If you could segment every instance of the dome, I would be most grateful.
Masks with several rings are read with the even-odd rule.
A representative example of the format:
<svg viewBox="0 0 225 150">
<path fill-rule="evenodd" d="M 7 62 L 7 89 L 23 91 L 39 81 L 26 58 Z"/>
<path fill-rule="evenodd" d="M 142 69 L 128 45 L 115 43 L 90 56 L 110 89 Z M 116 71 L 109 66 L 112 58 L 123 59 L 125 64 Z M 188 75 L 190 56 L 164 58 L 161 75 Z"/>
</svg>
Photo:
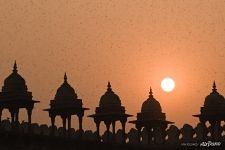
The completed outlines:
<svg viewBox="0 0 225 150">
<path fill-rule="evenodd" d="M 117 95 L 112 91 L 110 82 L 108 82 L 108 86 L 107 90 L 103 96 L 102 94 L 102 98 L 101 96 L 99 104 L 100 107 L 115 106 L 121 106 L 121 102 L 119 96 Z"/>
<path fill-rule="evenodd" d="M 147 100 L 143 102 L 141 110 L 142 114 L 144 112 L 161 112 L 162 110 L 160 104 L 153 96 L 152 90 L 150 87 L 150 91 L 149 94 L 150 94 L 148 99 Z"/>
<path fill-rule="evenodd" d="M 58 101 L 62 101 L 60 100 L 64 101 L 67 100 L 69 101 L 77 99 L 77 93 L 76 95 L 75 91 L 70 85 L 67 81 L 67 76 L 65 72 L 64 79 L 64 83 L 58 88 L 55 96 L 55 100 Z"/>
<path fill-rule="evenodd" d="M 18 92 L 25 91 L 26 93 L 27 89 L 27 88 L 25 80 L 19 75 L 17 70 L 17 66 L 16 61 L 14 65 L 13 71 L 4 81 L 4 86 L 2 88 L 2 92 L 15 92 L 20 91 Z"/>
<path fill-rule="evenodd" d="M 220 106 L 225 105 L 225 101 L 224 97 L 217 92 L 216 85 L 214 81 L 213 86 L 213 88 L 211 93 L 205 98 L 204 106 L 206 107 L 217 106 L 217 107 Z"/>
</svg>

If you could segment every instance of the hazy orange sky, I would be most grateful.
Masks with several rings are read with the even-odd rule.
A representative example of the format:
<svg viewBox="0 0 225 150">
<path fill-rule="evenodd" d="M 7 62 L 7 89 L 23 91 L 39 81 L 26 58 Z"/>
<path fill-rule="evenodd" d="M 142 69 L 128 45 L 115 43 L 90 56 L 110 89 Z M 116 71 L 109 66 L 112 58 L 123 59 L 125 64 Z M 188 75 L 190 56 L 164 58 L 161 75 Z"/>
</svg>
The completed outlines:
<svg viewBox="0 0 225 150">
<path fill-rule="evenodd" d="M 161 103 L 162 109 L 166 114 L 168 120 L 173 121 L 180 127 L 185 123 L 196 125 L 198 120 L 191 115 L 199 113 L 200 108 L 203 104 L 205 98 L 211 91 L 212 82 L 216 80 L 218 91 L 225 96 L 225 0 L 122 0 L 49 0 L 0 0 L 0 85 L 2 86 L 4 80 L 11 72 L 14 60 L 17 60 L 19 73 L 26 79 L 28 89 L 33 92 L 33 98 L 42 102 L 35 106 L 33 113 L 33 122 L 50 123 L 47 112 L 41 110 L 49 107 L 49 103 L 54 97 L 56 91 L 63 81 L 64 72 L 67 72 L 69 82 L 74 88 L 79 98 L 83 99 L 84 106 L 91 109 L 85 112 L 85 116 L 93 114 L 101 96 L 105 93 L 108 80 L 111 81 L 113 90 L 121 97 L 122 104 L 126 106 L 127 113 L 135 115 L 140 111 L 143 101 L 148 98 L 149 87 L 152 87 L 155 98 Z M 176 81 L 176 89 L 170 93 L 166 93 L 161 90 L 160 83 L 165 76 L 170 76 Z M 84 117 L 84 129 L 94 129 L 93 119 Z M 72 127 L 77 128 L 77 118 L 73 116 Z M 27 111 L 23 110 L 20 120 L 27 120 L 24 114 Z M 9 113 L 4 111 L 4 118 L 9 117 Z M 57 117 L 57 122 L 61 127 L 61 120 Z M 133 117 L 128 120 L 136 119 Z"/>
</svg>

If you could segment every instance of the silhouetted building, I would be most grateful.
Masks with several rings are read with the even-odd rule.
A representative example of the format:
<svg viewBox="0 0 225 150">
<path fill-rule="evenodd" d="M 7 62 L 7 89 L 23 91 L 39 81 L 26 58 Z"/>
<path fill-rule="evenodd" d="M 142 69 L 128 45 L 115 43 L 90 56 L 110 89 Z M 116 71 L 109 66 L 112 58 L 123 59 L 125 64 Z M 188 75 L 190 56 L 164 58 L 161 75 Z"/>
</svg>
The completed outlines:
<svg viewBox="0 0 225 150">
<path fill-rule="evenodd" d="M 121 101 L 118 95 L 115 94 L 112 90 L 110 82 L 108 82 L 107 90 L 104 95 L 102 95 L 99 103 L 99 107 L 96 107 L 95 114 L 88 116 L 94 118 L 94 121 L 96 125 L 98 137 L 99 135 L 99 127 L 102 120 L 106 126 L 107 132 L 107 141 L 109 141 L 110 125 L 112 124 L 113 139 L 114 138 L 115 140 L 115 125 L 116 121 L 120 121 L 122 125 L 122 134 L 123 142 L 125 142 L 125 126 L 128 117 L 132 116 L 133 115 L 126 114 L 125 111 L 125 107 L 123 106 L 121 106 Z"/>
<path fill-rule="evenodd" d="M 82 122 L 85 110 L 88 110 L 88 108 L 83 108 L 83 106 L 82 99 L 78 99 L 78 97 L 74 90 L 67 81 L 67 76 L 65 72 L 64 78 L 64 82 L 58 89 L 55 96 L 54 100 L 51 100 L 50 103 L 50 108 L 48 109 L 44 109 L 44 111 L 48 111 L 49 112 L 49 116 L 51 119 L 51 123 L 53 131 L 54 131 L 55 122 L 55 118 L 57 115 L 61 116 L 63 123 L 64 134 L 66 134 L 66 119 L 68 122 L 68 135 L 70 135 L 71 123 L 71 117 L 72 115 L 76 115 L 78 116 L 79 124 L 79 131 L 82 132 L 83 130 L 82 126 Z"/>
<path fill-rule="evenodd" d="M 149 98 L 145 101 L 144 101 L 142 105 L 141 112 L 139 113 L 137 113 L 137 120 L 131 121 L 129 122 L 135 124 L 138 131 L 139 141 L 140 142 L 141 131 L 143 127 L 146 128 L 146 129 L 148 133 L 148 143 L 150 144 L 152 139 L 154 130 L 157 130 L 155 129 L 159 128 L 164 131 L 167 128 L 168 124 L 172 124 L 174 122 L 166 121 L 166 117 L 165 113 L 162 113 L 162 110 L 160 104 L 153 96 L 152 90 L 150 87 Z"/>
<path fill-rule="evenodd" d="M 225 119 L 225 101 L 224 97 L 217 92 L 216 85 L 215 81 L 214 80 L 212 91 L 208 96 L 207 95 L 204 102 L 204 106 L 200 108 L 200 114 L 196 115 L 192 115 L 195 117 L 198 117 L 201 123 L 205 126 L 206 121 L 210 121 L 209 122 L 211 125 L 211 136 L 214 140 L 216 132 L 215 129 L 218 129 L 221 123 L 221 121 L 224 121 Z"/>
<path fill-rule="evenodd" d="M 22 76 L 19 75 L 17 70 L 17 66 L 16 61 L 13 68 L 13 72 L 4 80 L 4 84 L 2 88 L 2 92 L 0 92 L 0 117 L 2 114 L 2 110 L 4 109 L 8 109 L 11 114 L 11 123 L 14 124 L 14 123 L 19 121 L 19 110 L 20 108 L 24 108 L 27 110 L 28 118 L 29 127 L 31 124 L 31 118 L 32 112 L 34 105 L 34 103 L 38 103 L 40 101 L 32 100 L 32 92 L 30 92 L 28 91 L 26 83 Z"/>
</svg>

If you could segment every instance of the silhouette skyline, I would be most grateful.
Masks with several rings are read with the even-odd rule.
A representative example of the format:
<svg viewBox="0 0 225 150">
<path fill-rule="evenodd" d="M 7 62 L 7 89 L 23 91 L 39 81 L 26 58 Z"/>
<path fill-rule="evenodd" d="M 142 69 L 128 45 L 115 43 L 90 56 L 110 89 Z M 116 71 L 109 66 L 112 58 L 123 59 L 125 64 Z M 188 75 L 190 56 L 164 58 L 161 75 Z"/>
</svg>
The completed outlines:
<svg viewBox="0 0 225 150">
<path fill-rule="evenodd" d="M 2 118 L 2 112 L 6 109 L 10 112 L 11 116 L 11 123 L 13 124 L 19 122 L 19 116 L 20 108 L 24 108 L 27 110 L 28 120 L 29 127 L 31 124 L 31 117 L 33 108 L 35 103 L 39 103 L 41 101 L 32 100 L 32 93 L 28 91 L 25 79 L 18 73 L 16 60 L 13 66 L 12 73 L 4 79 L 4 84 L 0 93 L 0 118 Z M 64 77 L 64 81 L 57 90 L 54 99 L 50 101 L 50 108 L 44 109 L 42 111 L 47 111 L 51 120 L 51 126 L 55 126 L 55 119 L 57 116 L 61 116 L 64 133 L 65 135 L 67 130 L 70 135 L 71 121 L 71 115 L 77 115 L 79 124 L 79 130 L 83 132 L 83 123 L 84 111 L 89 110 L 89 108 L 84 108 L 83 105 L 82 99 L 79 99 L 74 89 L 68 82 L 67 74 L 65 72 Z M 95 114 L 85 116 L 93 118 L 96 125 L 96 130 L 99 137 L 100 131 L 100 122 L 105 122 L 106 130 L 109 134 L 110 130 L 110 126 L 112 125 L 112 131 L 115 136 L 115 125 L 116 121 L 120 121 L 122 126 L 122 130 L 125 135 L 125 126 L 128 117 L 132 117 L 134 115 L 126 114 L 125 111 L 125 107 L 121 105 L 121 101 L 119 96 L 113 92 L 110 81 L 108 81 L 106 93 L 101 96 L 99 103 L 99 106 L 95 110 Z M 162 112 L 161 104 L 154 98 L 152 88 L 150 88 L 148 99 L 143 102 L 141 108 L 141 112 L 137 114 L 137 120 L 129 121 L 129 123 L 133 123 L 140 133 L 143 127 L 150 131 L 154 126 L 162 128 L 164 131 L 169 125 L 175 123 L 166 120 L 166 114 Z M 192 116 L 198 117 L 200 122 L 205 124 L 208 120 L 211 125 L 220 124 L 220 122 L 224 120 L 225 113 L 224 112 L 225 104 L 225 100 L 224 96 L 217 91 L 216 83 L 214 80 L 212 88 L 212 92 L 206 97 L 204 103 L 200 110 L 200 114 Z"/>
<path fill-rule="evenodd" d="M 141 105 L 148 95 L 149 85 L 153 87 L 155 95 L 159 102 L 169 121 L 175 122 L 178 127 L 182 127 L 184 122 L 196 126 L 199 120 L 191 115 L 199 114 L 207 93 L 211 92 L 211 84 L 215 79 L 220 93 L 224 95 L 225 91 L 224 72 L 224 56 L 225 52 L 224 45 L 225 26 L 224 22 L 225 16 L 224 2 L 211 0 L 207 1 L 198 1 L 194 0 L 186 1 L 166 1 L 162 0 L 141 2 L 137 1 L 123 1 L 118 2 L 106 0 L 100 0 L 92 2 L 86 0 L 68 1 L 27 1 L 1 2 L 0 17 L 0 50 L 1 54 L 0 73 L 0 83 L 2 87 L 5 78 L 11 73 L 12 61 L 17 60 L 19 73 L 26 79 L 26 83 L 34 99 L 41 102 L 35 106 L 32 114 L 33 122 L 38 122 L 50 125 L 50 119 L 42 109 L 49 108 L 49 100 L 54 98 L 56 90 L 63 81 L 62 75 L 67 72 L 70 83 L 87 108 L 91 108 L 85 116 L 93 114 L 101 96 L 105 89 L 106 81 L 111 81 L 114 90 L 120 97 L 123 105 L 128 113 L 135 116 L 128 118 L 128 121 L 135 120 L 136 113 L 141 111 Z M 160 83 L 165 76 L 173 77 L 177 86 L 173 92 L 167 93 L 161 90 Z M 95 128 L 94 120 L 87 119 L 83 120 L 83 129 Z M 22 109 L 18 120 L 27 121 L 27 111 Z M 5 109 L 2 115 L 3 119 L 11 118 L 10 113 Z M 77 120 L 73 119 L 71 126 L 78 128 Z M 62 125 L 61 119 L 57 117 L 56 122 L 57 127 Z M 127 124 L 127 130 L 131 128 L 133 124 Z"/>
<path fill-rule="evenodd" d="M 151 86 L 150 89 L 148 99 L 144 101 L 141 107 L 141 112 L 137 113 L 137 119 L 129 122 L 135 125 L 135 128 L 131 128 L 128 132 L 125 130 L 128 117 L 132 117 L 132 115 L 125 113 L 125 108 L 121 103 L 120 97 L 114 93 L 110 81 L 108 83 L 106 92 L 101 96 L 98 107 L 96 107 L 95 113 L 84 118 L 84 112 L 89 108 L 84 108 L 82 100 L 78 98 L 77 94 L 74 89 L 69 83 L 66 72 L 64 75 L 64 81 L 57 90 L 54 99 L 50 101 L 50 107 L 42 111 L 47 111 L 51 121 L 51 125 L 32 123 L 32 113 L 35 103 L 41 102 L 32 99 L 32 93 L 28 91 L 25 79 L 18 73 L 16 60 L 12 72 L 4 81 L 4 84 L 0 93 L 0 116 L 4 109 L 8 109 L 11 115 L 11 119 L 0 120 L 0 138 L 5 140 L 0 142 L 0 147 L 6 149 L 12 149 L 16 147 L 29 149 L 42 148 L 46 148 L 50 149 L 54 148 L 51 142 L 62 141 L 57 144 L 59 149 L 68 148 L 73 148 L 79 146 L 79 149 L 85 149 L 88 147 L 94 149 L 98 149 L 103 146 L 107 149 L 117 147 L 116 149 L 128 149 L 153 148 L 161 149 L 176 148 L 184 149 L 188 146 L 192 146 L 192 149 L 197 149 L 202 147 L 215 146 L 220 149 L 224 149 L 225 136 L 224 132 L 225 126 L 225 98 L 217 91 L 216 82 L 213 82 L 212 91 L 205 99 L 203 105 L 200 109 L 200 114 L 192 116 L 199 118 L 199 122 L 195 128 L 185 122 L 182 128 L 175 127 L 174 122 L 166 120 L 166 114 L 162 110 L 160 103 L 155 99 Z M 93 118 L 96 125 L 96 129 L 83 130 L 83 121 L 89 117 Z M 28 121 L 19 122 L 19 113 L 21 108 L 27 109 Z M 71 119 L 72 115 L 76 115 L 78 119 L 79 128 L 75 128 L 71 127 Z M 55 126 L 55 117 L 61 116 L 63 126 L 59 127 Z M 106 128 L 102 135 L 100 133 L 100 125 L 102 121 L 105 124 Z M 117 121 L 121 123 L 122 130 L 115 126 Z M 85 144 L 92 144 L 88 146 Z"/>
</svg>

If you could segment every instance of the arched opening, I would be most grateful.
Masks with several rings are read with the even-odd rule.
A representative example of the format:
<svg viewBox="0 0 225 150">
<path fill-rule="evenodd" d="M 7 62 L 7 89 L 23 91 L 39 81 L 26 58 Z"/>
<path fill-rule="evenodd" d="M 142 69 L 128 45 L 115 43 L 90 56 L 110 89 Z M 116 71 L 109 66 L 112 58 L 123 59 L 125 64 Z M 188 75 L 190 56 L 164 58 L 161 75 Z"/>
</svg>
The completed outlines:
<svg viewBox="0 0 225 150">
<path fill-rule="evenodd" d="M 182 139 L 183 137 L 183 135 L 181 133 L 179 136 L 179 139 Z"/>
<path fill-rule="evenodd" d="M 197 135 L 196 132 L 193 136 L 194 140 L 197 136 Z"/>
<path fill-rule="evenodd" d="M 210 137 L 211 137 L 211 132 L 208 132 L 207 136 Z"/>
<path fill-rule="evenodd" d="M 207 128 L 211 125 L 208 120 L 207 122 L 206 120 L 205 124 Z"/>
<path fill-rule="evenodd" d="M 55 118 L 55 126 L 58 128 L 63 126 L 62 120 L 61 116 L 58 116 L 58 114 Z"/>
<path fill-rule="evenodd" d="M 19 110 L 19 121 L 20 123 L 24 122 L 28 122 L 28 118 L 27 109 L 23 108 L 22 108 L 20 109 Z"/>
<path fill-rule="evenodd" d="M 167 141 L 169 137 L 168 134 L 167 136 L 166 134 L 165 141 Z"/>
<path fill-rule="evenodd" d="M 71 118 L 71 128 L 73 128 L 76 132 L 79 128 L 79 120 L 77 115 L 72 115 Z M 84 120 L 83 119 L 83 121 L 84 121 Z"/>
<path fill-rule="evenodd" d="M 2 111 L 2 115 L 1 120 L 10 120 L 11 122 L 11 117 L 10 113 L 8 109 L 3 109 Z"/>
<path fill-rule="evenodd" d="M 100 132 L 99 130 L 100 137 L 101 136 L 102 136 L 106 130 L 106 127 L 103 121 L 101 121 L 99 127 Z"/>
</svg>

